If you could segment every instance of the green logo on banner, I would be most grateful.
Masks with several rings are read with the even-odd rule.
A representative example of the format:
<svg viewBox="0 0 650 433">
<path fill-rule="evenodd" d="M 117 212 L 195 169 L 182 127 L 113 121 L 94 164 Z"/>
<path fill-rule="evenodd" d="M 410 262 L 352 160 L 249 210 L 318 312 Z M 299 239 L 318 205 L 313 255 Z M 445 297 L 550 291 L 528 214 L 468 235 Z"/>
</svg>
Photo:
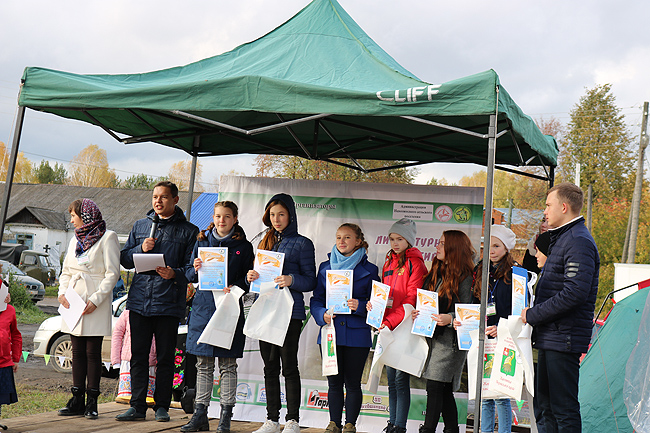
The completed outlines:
<svg viewBox="0 0 650 433">
<path fill-rule="evenodd" d="M 460 223 L 466 223 L 470 221 L 472 214 L 472 213 L 469 207 L 465 206 L 458 206 L 454 211 L 453 216 L 455 220 L 456 221 Z"/>
</svg>

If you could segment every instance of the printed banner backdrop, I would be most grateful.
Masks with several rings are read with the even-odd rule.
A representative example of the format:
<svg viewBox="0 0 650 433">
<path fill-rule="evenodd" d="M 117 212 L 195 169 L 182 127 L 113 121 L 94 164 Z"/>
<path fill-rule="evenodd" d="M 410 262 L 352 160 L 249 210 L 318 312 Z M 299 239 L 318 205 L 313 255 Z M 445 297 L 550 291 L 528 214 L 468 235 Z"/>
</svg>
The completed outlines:
<svg viewBox="0 0 650 433">
<path fill-rule="evenodd" d="M 484 192 L 483 188 L 319 181 L 223 176 L 220 183 L 220 200 L 232 200 L 239 206 L 239 222 L 255 248 L 265 228 L 261 220 L 266 203 L 275 194 L 283 192 L 291 195 L 296 203 L 299 233 L 311 239 L 316 248 L 316 269 L 324 261 L 334 245 L 336 231 L 341 223 L 350 222 L 360 225 L 369 244 L 368 258 L 381 269 L 389 248 L 388 231 L 394 222 L 405 217 L 412 219 L 417 223 L 416 247 L 422 251 L 425 261 L 429 267 L 443 231 L 453 229 L 464 231 L 470 238 L 476 250 L 479 250 L 482 227 Z M 302 383 L 301 426 L 324 428 L 329 420 L 327 412 L 327 381 L 321 374 L 320 347 L 316 344 L 319 328 L 309 315 L 300 338 L 299 361 Z M 247 339 L 244 358 L 238 362 L 239 383 L 233 419 L 262 422 L 266 419 L 264 385 L 262 369 L 263 365 L 257 340 Z M 358 431 L 377 431 L 385 426 L 388 415 L 387 389 L 381 386 L 377 395 L 364 395 L 364 405 L 357 425 Z M 423 390 L 413 388 L 408 427 L 415 429 L 423 422 L 427 396 Z M 459 418 L 465 422 L 467 410 L 467 394 L 457 394 Z M 209 409 L 210 416 L 219 417 L 218 405 L 212 404 Z M 212 401 L 218 401 L 218 387 L 216 380 Z M 365 381 L 369 367 L 369 360 L 364 377 Z M 306 306 L 310 295 L 306 294 Z M 281 421 L 285 418 L 283 409 Z"/>
</svg>

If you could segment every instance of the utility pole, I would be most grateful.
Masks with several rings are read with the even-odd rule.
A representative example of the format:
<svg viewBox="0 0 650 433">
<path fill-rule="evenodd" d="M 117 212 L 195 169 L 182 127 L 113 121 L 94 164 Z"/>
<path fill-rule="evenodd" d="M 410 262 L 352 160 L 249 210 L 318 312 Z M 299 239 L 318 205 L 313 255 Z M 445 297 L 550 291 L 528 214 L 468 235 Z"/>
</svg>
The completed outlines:
<svg viewBox="0 0 650 433">
<path fill-rule="evenodd" d="M 635 186 L 632 201 L 629 223 L 629 236 L 625 236 L 629 241 L 624 249 L 624 263 L 635 263 L 636 243 L 639 223 L 640 205 L 642 192 L 644 151 L 648 144 L 647 130 L 649 103 L 644 101 L 643 112 L 643 118 L 641 126 L 641 132 L 639 146 L 637 169 Z"/>
<path fill-rule="evenodd" d="M 591 232 L 592 228 L 592 214 L 593 192 L 593 185 L 591 182 L 588 186 L 587 203 L 587 227 L 590 232 Z"/>
<path fill-rule="evenodd" d="M 507 227 L 510 228 L 511 228 L 512 224 L 513 204 L 513 200 L 514 199 L 510 198 L 508 200 L 509 205 L 508 212 L 508 220 Z"/>
</svg>

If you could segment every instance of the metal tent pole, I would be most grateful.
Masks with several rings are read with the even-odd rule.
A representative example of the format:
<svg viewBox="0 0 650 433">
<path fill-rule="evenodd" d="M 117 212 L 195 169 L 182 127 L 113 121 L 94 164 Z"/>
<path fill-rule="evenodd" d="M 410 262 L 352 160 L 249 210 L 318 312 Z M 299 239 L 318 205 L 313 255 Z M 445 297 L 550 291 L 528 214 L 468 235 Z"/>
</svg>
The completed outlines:
<svg viewBox="0 0 650 433">
<path fill-rule="evenodd" d="M 25 110 L 25 106 L 19 106 L 16 121 L 12 143 L 12 148 L 10 158 L 8 163 L 2 207 L 0 211 L 0 233 L 3 237 L 8 208 L 8 205 L 10 197 L 18 151 L 24 118 Z"/>
<path fill-rule="evenodd" d="M 488 146 L 487 179 L 485 197 L 483 257 L 481 293 L 480 319 L 479 324 L 479 344 L 475 394 L 474 424 L 473 431 L 477 432 L 480 428 L 481 416 L 481 404 L 483 369 L 484 348 L 485 340 L 486 316 L 487 297 L 489 278 L 489 250 L 492 220 L 494 175 L 495 165 L 497 115 L 495 114 L 490 116 L 490 123 L 488 131 Z M 498 87 L 497 89 L 497 102 L 498 100 Z"/>
<path fill-rule="evenodd" d="M 186 217 L 189 222 L 191 215 L 191 209 L 193 200 L 193 196 L 195 179 L 197 163 L 197 158 L 198 150 L 200 142 L 200 136 L 196 135 L 194 139 L 193 150 L 192 155 L 193 155 L 191 171 L 190 181 L 189 188 L 188 203 L 186 213 Z"/>
</svg>

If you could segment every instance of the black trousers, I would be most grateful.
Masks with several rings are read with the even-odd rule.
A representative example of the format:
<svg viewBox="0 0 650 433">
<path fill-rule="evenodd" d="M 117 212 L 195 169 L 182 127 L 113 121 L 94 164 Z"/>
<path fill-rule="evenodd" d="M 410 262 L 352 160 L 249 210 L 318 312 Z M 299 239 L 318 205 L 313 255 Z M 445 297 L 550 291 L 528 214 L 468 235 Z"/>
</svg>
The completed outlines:
<svg viewBox="0 0 650 433">
<path fill-rule="evenodd" d="M 346 423 L 356 424 L 360 411 L 363 397 L 361 386 L 361 381 L 364 369 L 370 348 L 368 347 L 360 347 L 340 346 L 336 345 L 339 375 L 327 376 L 328 384 L 328 398 L 330 421 L 334 421 L 337 426 L 341 427 L 342 421 L 342 413 L 345 405 Z"/>
<path fill-rule="evenodd" d="M 146 398 L 149 373 L 149 356 L 152 339 L 155 335 L 157 362 L 154 397 L 155 402 L 154 411 L 159 407 L 168 410 L 171 402 L 174 372 L 174 364 L 179 318 L 172 316 L 155 316 L 147 317 L 131 311 L 129 316 L 131 331 L 131 347 L 132 353 L 131 368 L 132 395 L 130 404 L 137 412 L 142 414 L 146 413 L 147 407 Z"/>
<path fill-rule="evenodd" d="M 301 391 L 301 385 L 297 354 L 302 323 L 302 319 L 291 319 L 283 346 L 274 345 L 263 341 L 259 342 L 261 356 L 264 362 L 264 372 L 267 412 L 267 419 L 278 422 L 281 406 L 280 373 L 285 377 L 287 409 L 286 421 L 291 420 L 299 421 L 299 411 Z"/>
<path fill-rule="evenodd" d="M 443 417 L 445 432 L 458 432 L 458 417 L 457 408 L 453 392 L 453 383 L 442 382 L 431 380 L 427 380 L 426 386 L 427 396 L 427 402 L 424 427 L 436 429 L 441 413 Z"/>
<path fill-rule="evenodd" d="M 77 336 L 71 335 L 72 355 L 73 353 L 72 364 L 73 386 L 83 389 L 99 389 L 102 369 L 101 351 L 103 339 L 103 336 Z"/>
</svg>

